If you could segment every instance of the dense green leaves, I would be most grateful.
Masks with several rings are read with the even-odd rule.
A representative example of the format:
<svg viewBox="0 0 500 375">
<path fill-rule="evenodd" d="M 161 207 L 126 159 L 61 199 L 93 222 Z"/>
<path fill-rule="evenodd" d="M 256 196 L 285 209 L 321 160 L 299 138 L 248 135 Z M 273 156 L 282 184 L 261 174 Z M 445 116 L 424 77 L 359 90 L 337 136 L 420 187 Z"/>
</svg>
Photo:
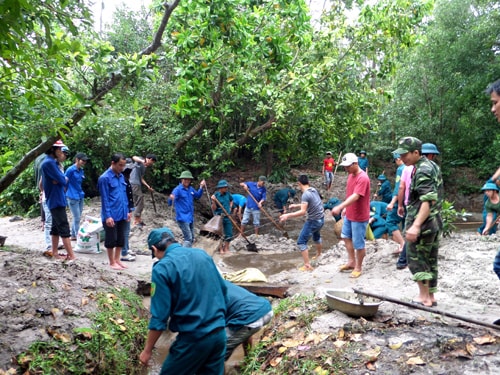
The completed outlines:
<svg viewBox="0 0 500 375">
<path fill-rule="evenodd" d="M 491 174 L 500 161 L 492 150 L 495 130 L 498 125 L 489 112 L 489 98 L 483 93 L 489 83 L 500 77 L 499 38 L 500 13 L 497 3 L 492 1 L 458 0 L 443 0 L 437 2 L 435 11 L 421 43 L 408 53 L 400 67 L 394 83 L 395 99 L 387 109 L 387 120 L 399 136 L 412 134 L 426 141 L 436 143 L 443 153 L 444 164 L 460 165 L 480 164 L 484 171 L 484 176 Z"/>
<path fill-rule="evenodd" d="M 210 175 L 214 170 L 225 170 L 244 158 L 260 163 L 264 173 L 282 178 L 290 167 L 314 161 L 326 148 L 346 152 L 367 148 L 385 159 L 399 135 L 413 134 L 435 143 L 444 151 L 476 158 L 482 152 L 494 149 L 490 135 L 495 125 L 484 108 L 483 88 L 498 75 L 498 55 L 498 6 L 492 1 L 440 0 L 433 11 L 433 1 L 385 0 L 374 2 L 334 0 L 313 28 L 305 0 L 177 0 L 169 6 L 154 0 L 152 10 L 135 13 L 120 7 L 105 34 L 97 35 L 86 26 L 91 24 L 88 12 L 80 2 L 47 0 L 36 4 L 18 1 L 0 3 L 0 77 L 0 142 L 3 152 L 0 158 L 3 174 L 12 167 L 16 176 L 57 136 L 65 136 L 72 150 L 87 152 L 93 159 L 87 173 L 91 178 L 90 191 L 95 194 L 95 179 L 108 165 L 113 151 L 138 156 L 152 151 L 160 157 L 151 175 L 158 190 L 169 190 L 180 171 L 189 168 L 196 174 Z M 4 177 L 0 181 L 0 192 L 8 183 Z M 480 123 L 482 131 L 470 131 Z"/>
</svg>

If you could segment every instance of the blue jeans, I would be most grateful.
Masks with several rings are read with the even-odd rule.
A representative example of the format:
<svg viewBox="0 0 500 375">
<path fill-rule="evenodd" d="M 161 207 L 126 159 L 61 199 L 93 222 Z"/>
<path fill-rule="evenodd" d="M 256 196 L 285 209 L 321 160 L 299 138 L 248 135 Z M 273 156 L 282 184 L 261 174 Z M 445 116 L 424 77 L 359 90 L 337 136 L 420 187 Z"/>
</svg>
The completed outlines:
<svg viewBox="0 0 500 375">
<path fill-rule="evenodd" d="M 183 246 L 187 248 L 191 248 L 194 241 L 194 227 L 193 223 L 189 223 L 177 221 L 177 223 L 182 232 L 184 240 L 183 245 Z"/>
<path fill-rule="evenodd" d="M 242 220 L 241 224 L 246 226 L 249 222 L 250 216 L 252 216 L 253 224 L 253 226 L 258 228 L 260 225 L 260 209 L 255 209 L 246 207 L 244 211 Z"/>
<path fill-rule="evenodd" d="M 499 279 L 500 279 L 500 250 L 499 250 L 494 260 L 493 267 L 494 272 L 496 273 Z"/>
<path fill-rule="evenodd" d="M 402 267 L 407 266 L 408 262 L 407 263 L 406 246 L 406 241 L 405 243 L 402 250 L 400 254 L 397 262 L 397 266 L 401 266 Z"/>
<path fill-rule="evenodd" d="M 68 203 L 73 219 L 71 226 L 71 237 L 75 239 L 78 233 L 80 224 L 81 216 L 83 209 L 84 199 L 75 199 L 67 198 Z"/>
<path fill-rule="evenodd" d="M 316 245 L 322 243 L 320 232 L 324 224 L 324 218 L 317 220 L 307 220 L 304 225 L 298 237 L 297 244 L 301 252 L 302 251 L 307 250 L 307 243 L 312 236 L 313 241 Z"/>
<path fill-rule="evenodd" d="M 327 171 L 324 173 L 325 177 L 325 181 L 327 185 L 331 185 L 331 184 L 333 180 L 333 172 Z"/>
<path fill-rule="evenodd" d="M 48 250 L 52 248 L 52 242 L 50 233 L 52 225 L 52 215 L 49 208 L 48 207 L 46 202 L 45 199 L 42 203 L 45 214 L 45 215 L 44 236 L 46 245 L 46 249 Z"/>
<path fill-rule="evenodd" d="M 129 238 L 130 234 L 131 222 L 130 221 L 126 221 L 126 223 L 124 231 L 124 244 L 122 248 L 121 253 L 122 256 L 126 256 L 128 252 L 129 248 Z"/>
</svg>

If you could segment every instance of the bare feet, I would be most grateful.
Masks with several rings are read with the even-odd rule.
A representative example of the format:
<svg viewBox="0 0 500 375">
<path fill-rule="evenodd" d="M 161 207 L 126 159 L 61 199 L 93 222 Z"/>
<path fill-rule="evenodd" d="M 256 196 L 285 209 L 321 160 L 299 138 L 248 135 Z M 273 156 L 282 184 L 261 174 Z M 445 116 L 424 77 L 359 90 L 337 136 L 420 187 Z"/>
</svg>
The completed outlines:
<svg viewBox="0 0 500 375">
<path fill-rule="evenodd" d="M 111 264 L 110 267 L 115 270 L 122 270 L 125 268 L 122 268 L 119 264 L 113 263 L 115 264 Z"/>
<path fill-rule="evenodd" d="M 117 264 L 121 267 L 123 268 L 121 269 L 126 269 L 129 267 L 125 265 L 120 261 L 116 261 L 116 265 Z"/>
</svg>

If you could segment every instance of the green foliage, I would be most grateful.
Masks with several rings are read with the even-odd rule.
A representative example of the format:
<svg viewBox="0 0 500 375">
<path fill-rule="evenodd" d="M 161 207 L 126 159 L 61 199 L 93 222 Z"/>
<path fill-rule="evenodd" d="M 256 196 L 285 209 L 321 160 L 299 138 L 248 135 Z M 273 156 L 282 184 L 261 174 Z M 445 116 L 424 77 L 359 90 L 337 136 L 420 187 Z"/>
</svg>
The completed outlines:
<svg viewBox="0 0 500 375">
<path fill-rule="evenodd" d="M 147 328 L 147 321 L 144 317 L 144 311 L 140 297 L 130 291 L 124 289 L 120 290 L 116 289 L 106 293 L 99 293 L 97 297 L 98 311 L 93 318 L 93 328 L 87 328 L 83 327 L 75 329 L 73 339 L 57 332 L 52 332 L 54 338 L 47 342 L 37 342 L 32 345 L 27 352 L 19 355 L 17 359 L 22 366 L 24 371 L 31 373 L 76 374 L 103 373 L 112 375 L 125 374 L 139 374 L 143 372 L 138 363 L 137 359 L 144 345 Z"/>
<path fill-rule="evenodd" d="M 462 210 L 461 212 L 457 212 L 452 204 L 454 203 L 444 200 L 441 215 L 443 222 L 443 237 L 448 237 L 454 232 L 455 232 L 457 228 L 454 224 L 459 217 L 466 217 L 466 211 Z"/>
<path fill-rule="evenodd" d="M 34 217 L 40 214 L 39 198 L 40 192 L 33 176 L 34 174 L 33 168 L 29 168 L 25 173 L 14 182 L 10 189 L 1 194 L 0 195 L 0 216 L 10 216 L 16 214 L 29 217 Z"/>
<path fill-rule="evenodd" d="M 418 137 L 424 141 L 436 143 L 443 156 L 442 170 L 447 170 L 449 165 L 479 165 L 478 174 L 489 175 L 497 168 L 500 161 L 493 146 L 496 141 L 496 129 L 498 125 L 489 112 L 488 98 L 483 92 L 489 83 L 500 77 L 500 71 L 497 28 L 500 23 L 500 15 L 497 1 L 457 0 L 436 0 L 436 6 L 427 28 L 419 39 L 419 43 L 402 59 L 396 76 L 391 88 L 394 93 L 394 99 L 388 104 L 382 120 L 384 124 L 383 136 L 392 141 L 402 136 L 411 135 Z"/>
</svg>

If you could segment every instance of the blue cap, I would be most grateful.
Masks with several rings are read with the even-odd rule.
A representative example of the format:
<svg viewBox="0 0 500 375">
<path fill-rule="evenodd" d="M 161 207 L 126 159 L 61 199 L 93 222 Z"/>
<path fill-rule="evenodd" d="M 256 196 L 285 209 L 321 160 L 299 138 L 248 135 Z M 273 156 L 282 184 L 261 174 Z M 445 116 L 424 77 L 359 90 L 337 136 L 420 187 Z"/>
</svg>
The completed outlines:
<svg viewBox="0 0 500 375">
<path fill-rule="evenodd" d="M 435 145 L 431 143 L 423 143 L 422 146 L 421 153 L 424 154 L 440 154 L 440 153 Z"/>
<path fill-rule="evenodd" d="M 172 240 L 176 240 L 172 232 L 169 228 L 164 227 L 162 228 L 153 229 L 148 236 L 148 246 L 152 251 L 152 247 L 157 245 L 161 240 L 168 237 Z"/>
<path fill-rule="evenodd" d="M 382 174 L 378 176 L 377 179 L 378 180 L 384 181 L 388 179 L 387 178 L 385 175 Z"/>
<path fill-rule="evenodd" d="M 395 152 L 393 152 L 393 158 L 396 159 L 401 158 L 400 154 Z"/>
<path fill-rule="evenodd" d="M 366 154 L 366 151 L 364 150 L 362 150 L 358 153 L 363 154 L 367 155 Z"/>
<path fill-rule="evenodd" d="M 494 183 L 490 182 L 486 182 L 481 189 L 482 191 L 487 190 L 492 190 L 499 191 L 499 190 L 498 186 Z"/>
</svg>

